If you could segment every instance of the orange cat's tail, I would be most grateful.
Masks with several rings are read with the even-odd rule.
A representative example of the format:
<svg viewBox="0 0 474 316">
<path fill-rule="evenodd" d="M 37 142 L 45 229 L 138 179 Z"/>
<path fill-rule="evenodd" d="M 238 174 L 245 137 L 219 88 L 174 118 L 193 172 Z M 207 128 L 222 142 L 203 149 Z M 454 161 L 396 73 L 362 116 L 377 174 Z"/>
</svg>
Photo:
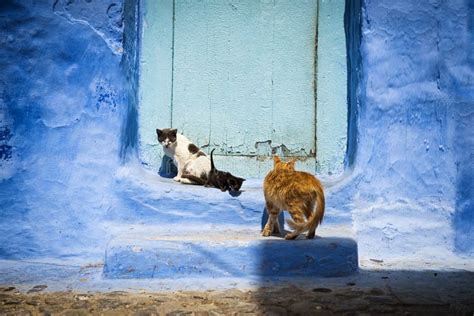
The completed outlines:
<svg viewBox="0 0 474 316">
<path fill-rule="evenodd" d="M 321 224 L 324 216 L 325 208 L 325 198 L 323 189 L 322 185 L 318 181 L 317 186 L 316 184 L 314 188 L 316 195 L 316 209 L 309 218 L 307 222 L 301 223 L 297 223 L 290 219 L 287 220 L 287 224 L 294 230 L 298 230 L 301 232 L 308 231 L 307 238 L 314 238 L 316 229 L 319 224 Z"/>
</svg>

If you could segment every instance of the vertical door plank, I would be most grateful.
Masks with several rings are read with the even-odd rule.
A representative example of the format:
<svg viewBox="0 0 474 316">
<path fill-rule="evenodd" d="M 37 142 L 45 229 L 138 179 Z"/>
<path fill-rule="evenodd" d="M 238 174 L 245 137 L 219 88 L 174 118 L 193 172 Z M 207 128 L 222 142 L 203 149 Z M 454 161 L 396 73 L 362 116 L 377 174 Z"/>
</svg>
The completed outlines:
<svg viewBox="0 0 474 316">
<path fill-rule="evenodd" d="M 139 113 L 140 153 L 141 159 L 147 164 L 160 167 L 163 154 L 161 147 L 158 143 L 156 136 L 156 128 L 165 128 L 170 126 L 171 122 L 172 62 L 172 47 L 173 43 L 172 39 L 173 23 L 173 5 L 172 1 L 165 1 L 147 0 L 142 3 L 141 31 L 142 37 L 140 40 L 141 48 L 140 54 L 139 99 L 140 109 Z"/>
<path fill-rule="evenodd" d="M 315 100 L 315 57 L 316 51 L 315 44 L 317 21 L 317 0 L 297 1 L 275 1 L 274 19 L 273 88 L 273 125 L 274 129 L 272 139 L 276 145 L 281 144 L 290 151 L 287 155 L 294 156 L 307 156 L 315 152 L 315 113 L 316 109 Z"/>
</svg>

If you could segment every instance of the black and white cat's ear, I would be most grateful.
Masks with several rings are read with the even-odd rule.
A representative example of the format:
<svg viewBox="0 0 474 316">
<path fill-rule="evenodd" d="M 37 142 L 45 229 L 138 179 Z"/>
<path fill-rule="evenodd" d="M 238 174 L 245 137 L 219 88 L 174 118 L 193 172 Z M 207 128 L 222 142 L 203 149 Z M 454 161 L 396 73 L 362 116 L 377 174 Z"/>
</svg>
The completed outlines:
<svg viewBox="0 0 474 316">
<path fill-rule="evenodd" d="M 159 137 L 162 133 L 162 130 L 158 129 L 156 129 L 156 132 Z"/>
<path fill-rule="evenodd" d="M 233 176 L 235 177 L 229 179 L 229 182 L 234 185 L 238 183 L 240 183 L 240 184 L 246 180 L 246 179 L 238 177 Z"/>
<path fill-rule="evenodd" d="M 176 136 L 177 132 L 177 129 L 170 129 L 170 135 L 172 135 Z"/>
</svg>

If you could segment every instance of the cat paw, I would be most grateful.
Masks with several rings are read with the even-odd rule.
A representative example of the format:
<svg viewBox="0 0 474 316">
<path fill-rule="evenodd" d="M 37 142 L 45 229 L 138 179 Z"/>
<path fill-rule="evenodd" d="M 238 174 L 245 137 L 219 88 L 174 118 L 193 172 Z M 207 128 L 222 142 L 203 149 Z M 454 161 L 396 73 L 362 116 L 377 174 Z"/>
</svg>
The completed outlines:
<svg viewBox="0 0 474 316">
<path fill-rule="evenodd" d="M 292 233 L 289 233 L 285 235 L 285 239 L 288 240 L 293 240 L 297 238 L 297 235 L 293 235 Z"/>
<path fill-rule="evenodd" d="M 265 230 L 267 229 L 263 230 L 262 235 L 264 237 L 269 237 L 271 235 L 270 230 Z"/>
<path fill-rule="evenodd" d="M 193 184 L 195 183 L 190 180 L 186 178 L 182 178 L 178 181 L 184 184 Z"/>
<path fill-rule="evenodd" d="M 176 176 L 172 179 L 175 181 L 180 182 L 181 178 L 177 176 Z"/>
</svg>

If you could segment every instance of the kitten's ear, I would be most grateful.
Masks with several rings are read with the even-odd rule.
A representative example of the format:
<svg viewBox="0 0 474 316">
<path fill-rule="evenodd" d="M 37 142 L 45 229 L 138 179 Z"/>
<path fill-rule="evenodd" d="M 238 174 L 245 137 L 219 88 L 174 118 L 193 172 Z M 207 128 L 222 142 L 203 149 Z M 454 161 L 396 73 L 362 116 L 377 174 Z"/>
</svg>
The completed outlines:
<svg viewBox="0 0 474 316">
<path fill-rule="evenodd" d="M 177 132 L 177 129 L 170 129 L 170 134 L 176 136 Z"/>
<path fill-rule="evenodd" d="M 162 130 L 158 129 L 156 129 L 156 132 L 158 136 L 161 134 L 162 134 Z"/>
</svg>

